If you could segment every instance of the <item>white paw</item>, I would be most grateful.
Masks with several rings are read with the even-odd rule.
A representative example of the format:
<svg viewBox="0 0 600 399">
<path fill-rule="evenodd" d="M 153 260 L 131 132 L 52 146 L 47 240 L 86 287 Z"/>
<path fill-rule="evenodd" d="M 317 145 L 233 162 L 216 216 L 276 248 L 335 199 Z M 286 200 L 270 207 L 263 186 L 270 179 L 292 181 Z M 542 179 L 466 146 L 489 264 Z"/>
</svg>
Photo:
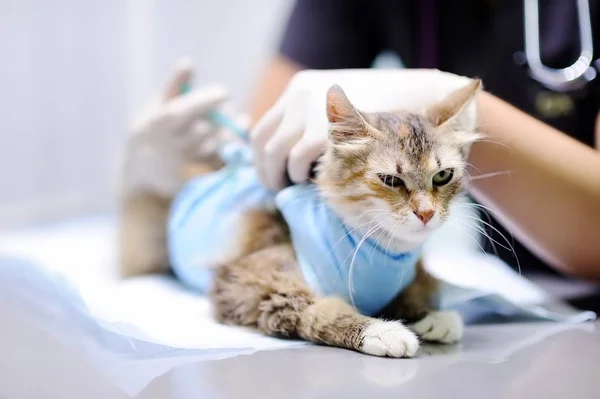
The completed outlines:
<svg viewBox="0 0 600 399">
<path fill-rule="evenodd" d="M 360 349 L 364 353 L 377 356 L 386 356 L 399 358 L 402 357 L 411 357 L 415 356 L 419 348 L 419 341 L 416 335 L 406 327 L 399 322 L 393 322 L 377 320 L 372 322 L 363 332 L 363 343 Z"/>
<path fill-rule="evenodd" d="M 432 342 L 451 343 L 459 341 L 462 337 L 463 333 L 463 322 L 458 312 L 450 311 L 442 311 L 440 312 L 433 312 L 429 314 L 424 318 L 418 322 L 410 326 L 411 329 L 420 336 L 423 340 Z"/>
</svg>

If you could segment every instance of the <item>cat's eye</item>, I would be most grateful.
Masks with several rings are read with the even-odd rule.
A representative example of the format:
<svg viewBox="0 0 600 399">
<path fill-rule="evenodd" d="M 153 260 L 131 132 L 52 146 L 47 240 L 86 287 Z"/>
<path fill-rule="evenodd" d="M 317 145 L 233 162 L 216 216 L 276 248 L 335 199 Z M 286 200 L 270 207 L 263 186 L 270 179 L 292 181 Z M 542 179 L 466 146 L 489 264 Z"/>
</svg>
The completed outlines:
<svg viewBox="0 0 600 399">
<path fill-rule="evenodd" d="M 386 185 L 390 187 L 397 188 L 402 187 L 404 186 L 404 182 L 399 177 L 392 175 L 390 175 L 380 174 L 379 177 L 382 182 Z"/>
<path fill-rule="evenodd" d="M 436 186 L 442 186 L 450 182 L 453 176 L 453 169 L 447 169 L 439 172 L 435 175 L 433 176 L 432 181 L 433 185 Z"/>
</svg>

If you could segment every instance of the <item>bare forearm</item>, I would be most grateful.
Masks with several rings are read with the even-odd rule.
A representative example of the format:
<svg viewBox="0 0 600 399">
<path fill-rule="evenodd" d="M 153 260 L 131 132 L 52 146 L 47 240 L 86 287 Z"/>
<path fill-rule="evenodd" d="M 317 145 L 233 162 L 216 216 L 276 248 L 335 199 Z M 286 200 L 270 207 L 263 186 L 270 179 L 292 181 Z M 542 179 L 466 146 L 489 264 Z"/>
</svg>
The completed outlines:
<svg viewBox="0 0 600 399">
<path fill-rule="evenodd" d="M 517 238 L 548 263 L 561 270 L 583 276 L 600 278 L 600 156 L 598 152 L 533 118 L 490 94 L 482 92 L 479 99 L 479 116 L 480 128 L 486 136 L 486 140 L 474 145 L 470 157 L 473 168 L 470 172 L 473 176 L 503 171 L 510 172 L 505 175 L 474 180 L 472 186 L 474 196 L 500 214 L 502 222 L 514 233 Z"/>
<path fill-rule="evenodd" d="M 252 123 L 257 122 L 260 118 L 277 100 L 283 92 L 289 82 L 296 72 L 300 71 L 303 67 L 280 55 L 269 61 L 259 80 L 255 93 L 251 100 L 250 109 L 250 114 Z"/>
</svg>

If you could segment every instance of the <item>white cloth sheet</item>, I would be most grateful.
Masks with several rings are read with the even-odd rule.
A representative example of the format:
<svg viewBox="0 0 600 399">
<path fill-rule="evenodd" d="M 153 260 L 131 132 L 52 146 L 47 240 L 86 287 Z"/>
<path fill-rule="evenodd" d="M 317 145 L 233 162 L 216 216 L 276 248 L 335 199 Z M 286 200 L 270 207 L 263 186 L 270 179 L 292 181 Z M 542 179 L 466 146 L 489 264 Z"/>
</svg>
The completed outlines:
<svg viewBox="0 0 600 399">
<path fill-rule="evenodd" d="M 81 316 L 124 336 L 173 348 L 215 350 L 232 355 L 260 350 L 303 345 L 301 342 L 269 338 L 248 330 L 220 325 L 212 319 L 210 306 L 206 298 L 185 289 L 172 278 L 165 276 L 144 276 L 120 282 L 117 271 L 115 220 L 109 217 L 91 217 L 57 224 L 0 234 L 0 256 L 10 256 L 27 262 L 17 267 L 5 258 L 0 263 L 0 276 L 5 287 L 3 294 L 5 300 L 26 300 L 30 307 L 44 309 L 54 300 L 56 307 L 68 307 L 65 301 L 80 302 Z M 571 322 L 581 322 L 596 317 L 592 312 L 579 312 L 561 305 L 557 312 L 537 305 L 550 300 L 546 293 L 495 258 L 476 252 L 464 244 L 458 251 L 454 241 L 452 251 L 426 249 L 429 270 L 445 281 L 442 305 L 447 308 L 461 308 L 460 304 L 478 302 L 478 312 L 487 312 L 492 306 L 503 315 Z M 35 286 L 46 294 L 35 297 Z M 454 235 L 451 225 L 444 234 Z M 436 239 L 446 241 L 447 236 Z"/>
<path fill-rule="evenodd" d="M 0 234 L 0 300 L 21 310 L 22 314 L 40 327 L 84 351 L 95 364 L 129 395 L 136 395 L 153 379 L 178 366 L 198 361 L 215 360 L 250 354 L 262 350 L 271 350 L 304 346 L 304 342 L 271 338 L 245 329 L 220 325 L 212 319 L 210 305 L 205 298 L 184 288 L 172 278 L 165 276 L 144 276 L 120 282 L 117 271 L 115 220 L 109 217 L 92 217 L 47 226 Z M 562 304 L 550 308 L 538 304 L 552 302 L 547 294 L 496 259 L 478 253 L 451 224 L 429 244 L 425 252 L 430 271 L 445 281 L 442 306 L 460 309 L 467 318 L 492 310 L 515 320 L 520 318 L 562 321 L 572 324 L 596 318 L 592 312 L 580 312 Z M 563 330 L 566 324 L 550 324 L 541 332 Z M 465 303 L 475 305 L 475 314 L 470 307 L 463 308 Z"/>
</svg>

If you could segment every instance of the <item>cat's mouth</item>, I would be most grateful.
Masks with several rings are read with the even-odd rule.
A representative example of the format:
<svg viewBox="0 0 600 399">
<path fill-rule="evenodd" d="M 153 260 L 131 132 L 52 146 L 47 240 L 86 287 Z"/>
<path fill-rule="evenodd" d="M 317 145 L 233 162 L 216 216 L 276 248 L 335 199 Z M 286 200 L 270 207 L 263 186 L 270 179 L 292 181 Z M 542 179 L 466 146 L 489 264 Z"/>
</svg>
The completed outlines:
<svg viewBox="0 0 600 399">
<path fill-rule="evenodd" d="M 424 224 L 420 223 L 418 225 L 414 225 L 405 230 L 404 237 L 410 239 L 410 241 L 419 242 L 425 241 L 432 234 L 436 231 L 439 226 L 437 223 Z"/>
<path fill-rule="evenodd" d="M 421 225 L 417 227 L 416 227 L 411 231 L 418 236 L 425 236 L 431 233 L 435 230 L 435 227 L 428 225 Z"/>
<path fill-rule="evenodd" d="M 404 228 L 399 230 L 397 228 L 393 230 L 393 240 L 398 243 L 403 243 L 407 244 L 411 248 L 416 245 L 420 245 L 427 240 L 432 233 L 436 230 L 436 226 L 432 225 L 424 225 L 420 224 L 419 226 L 415 225 L 411 226 L 407 226 Z M 387 232 L 388 234 L 392 234 L 391 232 Z"/>
</svg>

